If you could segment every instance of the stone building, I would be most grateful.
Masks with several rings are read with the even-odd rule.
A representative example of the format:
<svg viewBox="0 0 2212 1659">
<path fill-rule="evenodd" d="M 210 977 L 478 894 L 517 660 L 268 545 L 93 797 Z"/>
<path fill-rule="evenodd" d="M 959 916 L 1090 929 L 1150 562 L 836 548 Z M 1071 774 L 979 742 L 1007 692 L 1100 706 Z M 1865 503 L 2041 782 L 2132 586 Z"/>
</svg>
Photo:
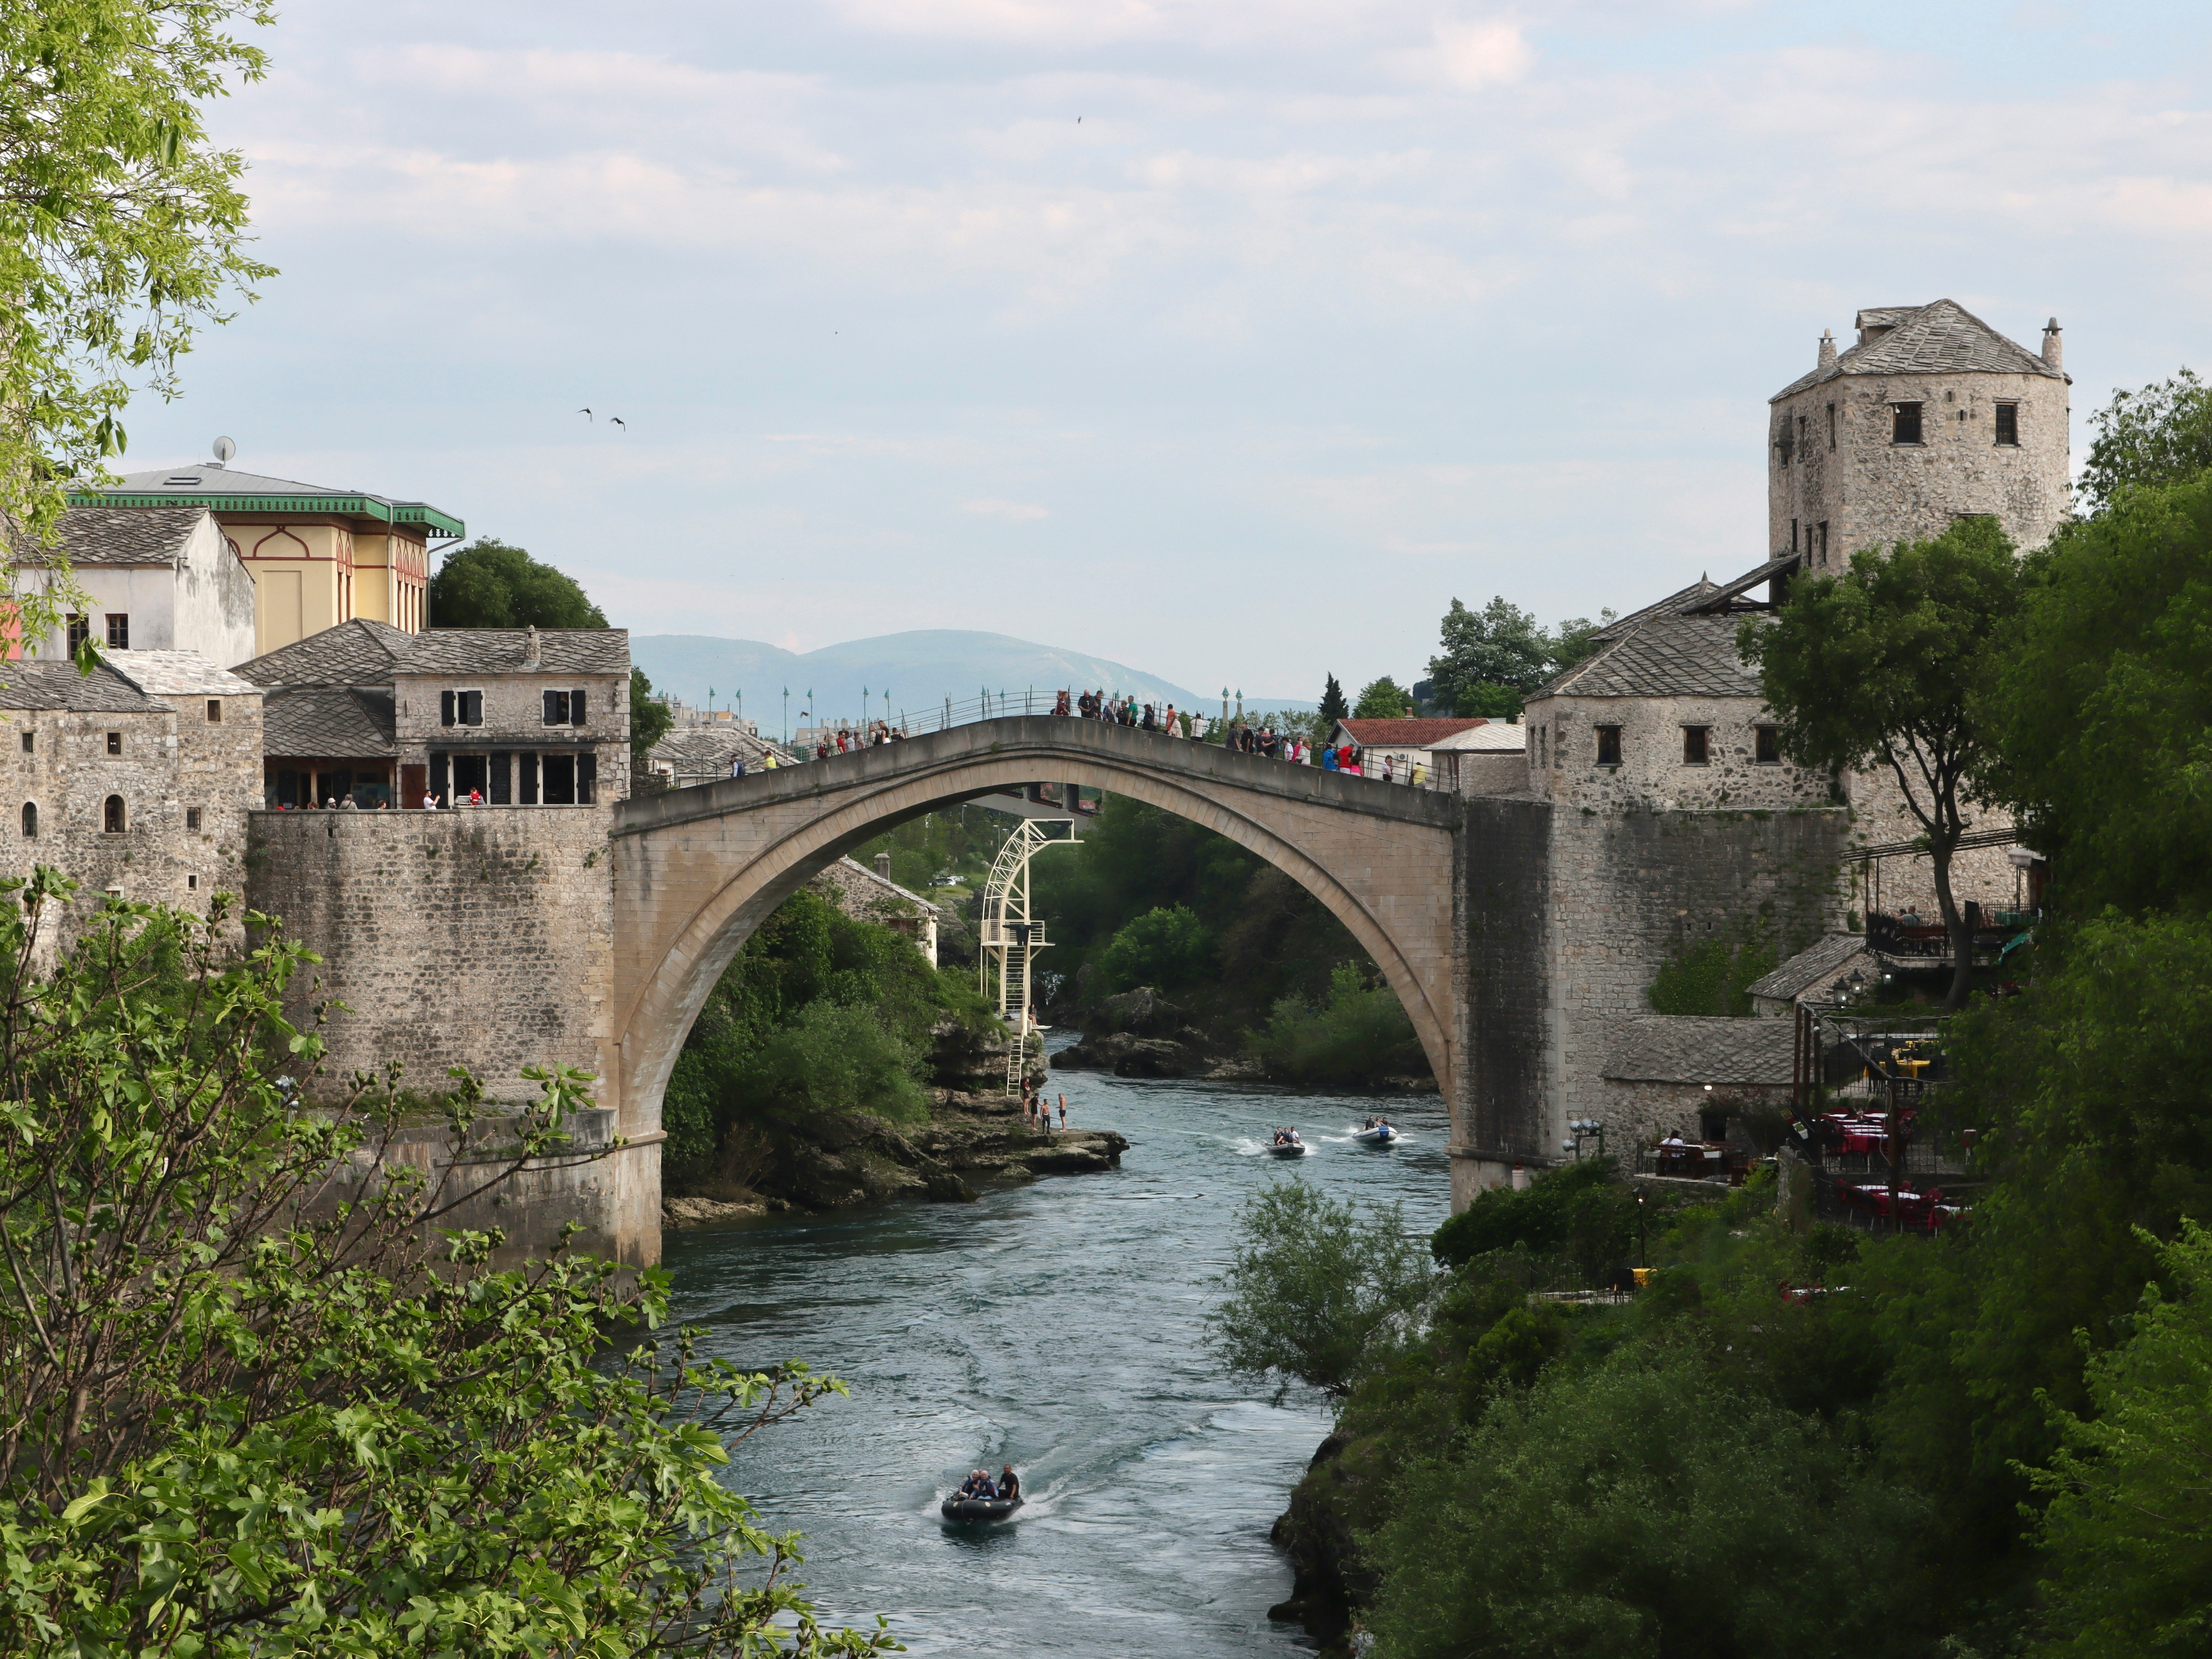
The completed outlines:
<svg viewBox="0 0 2212 1659">
<path fill-rule="evenodd" d="M 15 780 L 0 837 L 9 846 L 0 874 L 22 877 L 37 863 L 52 866 L 80 883 L 77 916 L 88 915 L 105 895 L 179 906 L 204 915 L 214 893 L 244 890 L 246 814 L 258 800 L 261 745 L 261 696 L 258 688 L 190 652 L 131 652 L 83 673 L 72 662 L 31 660 L 9 664 L 0 695 L 8 733 L 0 747 Z"/>
<path fill-rule="evenodd" d="M 255 585 L 255 635 L 252 647 L 231 663 L 275 651 L 358 617 L 414 635 L 427 626 L 427 584 L 432 542 L 457 540 L 466 533 L 464 522 L 425 502 L 246 473 L 210 460 L 194 465 L 128 474 L 116 488 L 72 494 L 72 504 L 118 510 L 200 510 L 211 513 Z"/>
<path fill-rule="evenodd" d="M 874 870 L 848 857 L 841 859 L 814 878 L 809 885 L 851 918 L 887 927 L 912 939 L 932 968 L 938 966 L 938 927 L 945 912 L 941 907 L 890 880 L 889 853 L 878 854 Z"/>
<path fill-rule="evenodd" d="M 2045 325 L 2039 355 L 2007 338 L 1947 298 L 1921 306 L 1869 308 L 1856 313 L 1856 343 L 1839 352 L 1832 336 L 1823 334 L 1814 368 L 1771 398 L 1769 552 L 1802 555 L 1810 572 L 1838 568 L 1860 549 L 1936 536 L 1960 516 L 1995 516 L 2022 550 L 2040 546 L 2066 516 L 2069 504 L 2069 379 L 2064 373 L 2057 319 Z"/>
<path fill-rule="evenodd" d="M 486 805 L 593 805 L 628 798 L 629 647 L 623 630 L 431 629 L 417 635 L 357 618 L 242 665 L 240 674 L 268 690 L 270 738 L 264 762 L 264 804 L 276 810 L 351 799 L 358 807 L 419 806 L 428 794 L 449 805 L 468 801 L 473 791 Z"/>
<path fill-rule="evenodd" d="M 85 609 L 46 640 L 29 642 L 30 655 L 62 659 L 88 638 L 105 652 L 189 651 L 220 668 L 232 667 L 253 655 L 255 635 L 254 584 L 252 576 L 212 515 L 198 507 L 142 509 L 75 507 L 63 514 L 54 549 L 27 548 L 18 555 L 16 578 L 28 588 L 42 584 L 54 552 L 65 559 L 76 585 L 89 599 Z"/>
</svg>

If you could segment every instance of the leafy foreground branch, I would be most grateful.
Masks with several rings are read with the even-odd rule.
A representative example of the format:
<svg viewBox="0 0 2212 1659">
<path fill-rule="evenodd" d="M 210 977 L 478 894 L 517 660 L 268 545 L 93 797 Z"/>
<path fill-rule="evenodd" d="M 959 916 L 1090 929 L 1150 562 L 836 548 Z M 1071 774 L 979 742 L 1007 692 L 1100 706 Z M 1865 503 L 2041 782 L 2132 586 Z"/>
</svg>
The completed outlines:
<svg viewBox="0 0 2212 1659">
<path fill-rule="evenodd" d="M 322 1043 L 282 1018 L 284 988 L 314 960 L 255 916 L 263 945 L 241 962 L 221 957 L 218 920 L 117 902 L 51 975 L 33 971 L 31 939 L 70 884 L 46 871 L 0 886 L 0 1651 L 88 1656 L 762 1654 L 860 1655 L 894 1649 L 887 1633 L 822 1631 L 787 1578 L 798 1540 L 769 1534 L 720 1477 L 732 1443 L 845 1387 L 795 1364 L 751 1374 L 696 1355 L 693 1332 L 666 1332 L 667 1279 L 566 1253 L 516 1271 L 492 1271 L 498 1232 L 440 1232 L 434 1221 L 469 1194 L 380 1159 L 404 1108 L 393 1079 L 360 1079 L 340 1105 L 305 1109 Z M 562 1121 L 583 1099 L 581 1074 L 544 1073 L 539 1102 L 500 1131 L 489 1180 L 567 1144 Z M 465 1076 L 442 1108 L 455 1146 L 483 1158 L 479 1092 Z M 633 1334 L 627 1352 L 607 1353 L 608 1332 Z"/>
</svg>

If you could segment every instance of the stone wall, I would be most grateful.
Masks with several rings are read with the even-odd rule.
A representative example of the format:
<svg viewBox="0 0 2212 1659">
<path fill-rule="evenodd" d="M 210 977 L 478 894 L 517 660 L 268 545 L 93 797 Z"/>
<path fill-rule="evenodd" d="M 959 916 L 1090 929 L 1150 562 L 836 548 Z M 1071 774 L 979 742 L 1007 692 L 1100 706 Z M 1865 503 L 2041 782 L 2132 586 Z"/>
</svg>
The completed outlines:
<svg viewBox="0 0 2212 1659">
<path fill-rule="evenodd" d="M 1771 411 L 1769 550 L 1777 554 L 1791 550 L 1794 520 L 1801 550 L 1810 541 L 1811 569 L 1821 570 L 1820 526 L 1827 525 L 1826 568 L 1837 569 L 1861 548 L 1940 535 L 1960 514 L 1992 514 L 2023 550 L 2042 545 L 2069 510 L 2069 386 L 2064 380 L 2039 374 L 1969 373 L 1954 374 L 1846 375 L 1813 386 Z M 1906 400 L 1922 403 L 1923 441 L 1918 445 L 1893 445 L 1892 404 Z M 1994 405 L 2000 401 L 2018 404 L 2019 445 L 1996 445 Z M 1790 457 L 1785 465 L 1779 440 L 1790 438 Z M 1830 406 L 1834 410 L 1834 444 L 1829 439 Z"/>
<path fill-rule="evenodd" d="M 1554 1144 L 1570 1117 L 1601 1115 L 1606 1104 L 1601 1069 L 1623 1020 L 1650 1013 L 1647 994 L 1662 965 L 1712 939 L 1759 939 L 1782 959 L 1841 926 L 1844 897 L 1838 861 L 1850 823 L 1844 809 L 1820 808 L 1788 811 L 1645 812 L 1603 815 L 1560 808 L 1553 815 L 1549 852 L 1550 912 L 1547 973 L 1552 989 L 1553 1085 L 1547 1093 L 1552 1118 L 1540 1145 Z"/>
<path fill-rule="evenodd" d="M 323 957 L 315 985 L 301 985 L 292 1001 L 295 1019 L 309 1018 L 313 1001 L 343 1003 L 328 1014 L 325 1073 L 332 1083 L 398 1061 L 404 1086 L 431 1092 L 447 1087 L 447 1068 L 465 1065 L 495 1102 L 521 1102 L 537 1091 L 520 1073 L 525 1066 L 575 1066 L 593 1075 L 599 1112 L 584 1127 L 603 1141 L 618 1120 L 620 1067 L 612 1046 L 613 878 L 609 845 L 612 806 L 467 808 L 448 811 L 255 811 L 249 816 L 248 896 L 254 908 L 280 918 L 288 934 Z M 659 1135 L 647 1133 L 601 1162 L 571 1158 L 507 1188 L 507 1208 L 522 1200 L 586 1222 L 602 1250 L 634 1265 L 659 1257 Z"/>
<path fill-rule="evenodd" d="M 1550 803 L 1522 797 L 1468 799 L 1458 852 L 1456 917 L 1464 950 L 1461 1049 L 1465 1057 L 1460 1100 L 1453 1103 L 1456 1134 L 1452 1173 L 1454 1208 L 1463 1208 L 1480 1190 L 1504 1183 L 1515 1162 L 1558 1139 L 1550 1125 L 1565 1115 L 1548 1108 L 1554 1077 L 1553 952 L 1547 947 L 1553 900 L 1550 880 L 1553 810 Z"/>
<path fill-rule="evenodd" d="M 1757 697 L 1583 697 L 1549 696 L 1532 704 L 1529 775 L 1534 792 L 1562 805 L 1604 812 L 1645 810 L 1752 809 L 1785 810 L 1832 805 L 1832 792 L 1826 775 L 1786 762 L 1757 761 L 1757 728 L 1774 719 Z M 1619 726 L 1621 762 L 1618 766 L 1599 765 L 1596 727 Z M 1706 727 L 1708 761 L 1694 765 L 1685 760 L 1684 727 Z"/>
<path fill-rule="evenodd" d="M 80 883 L 77 915 L 88 915 L 110 891 L 131 900 L 174 905 L 203 914 L 216 892 L 239 893 L 244 884 L 247 809 L 258 796 L 261 741 L 260 698 L 257 696 L 225 696 L 221 722 L 206 720 L 204 699 L 181 697 L 161 712 L 82 712 L 11 709 L 0 730 L 0 764 L 14 771 L 14 788 L 0 817 L 0 875 L 25 876 L 35 862 L 52 866 Z M 106 830 L 105 804 L 111 793 L 124 799 L 125 828 L 119 835 Z M 36 836 L 23 835 L 23 807 L 37 807 Z M 109 733 L 119 734 L 120 754 L 108 753 Z"/>
<path fill-rule="evenodd" d="M 1933 923 L 1938 915 L 1931 862 L 1923 854 L 1881 858 L 1878 877 L 1869 861 L 1856 861 L 1849 866 L 1850 907 L 1862 916 L 1876 908 L 1893 915 L 1911 908 Z M 1905 805 L 1903 793 L 1893 774 L 1884 769 L 1853 774 L 1848 781 L 1853 814 L 1850 845 L 1860 848 L 1895 844 L 1923 835 L 1923 826 Z M 1954 854 L 1950 878 L 1954 897 L 1961 906 L 1972 900 L 1989 909 L 2011 909 L 2023 886 L 2006 845 L 1963 848 Z M 1999 808 L 1971 808 L 1974 833 L 2011 829 L 2011 816 Z"/>
</svg>

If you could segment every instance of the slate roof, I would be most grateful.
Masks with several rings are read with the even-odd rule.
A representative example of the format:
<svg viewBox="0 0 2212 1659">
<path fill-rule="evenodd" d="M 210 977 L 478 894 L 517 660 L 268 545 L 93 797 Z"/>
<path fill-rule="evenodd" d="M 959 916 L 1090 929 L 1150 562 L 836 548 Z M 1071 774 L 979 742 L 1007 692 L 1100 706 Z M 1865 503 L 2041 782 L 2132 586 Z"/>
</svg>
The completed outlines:
<svg viewBox="0 0 2212 1659">
<path fill-rule="evenodd" d="M 59 552 L 73 565 L 143 566 L 173 566 L 206 510 L 193 507 L 146 508 L 71 507 L 64 512 L 58 527 Z M 45 562 L 46 549 L 29 545 L 22 550 L 22 562 L 34 567 Z"/>
<path fill-rule="evenodd" d="M 1595 632 L 1592 637 L 1603 641 L 1617 639 L 1642 623 L 1659 617 L 1685 615 L 1695 606 L 1710 599 L 1719 589 L 1702 574 L 1699 580 L 1629 615 L 1618 618 Z"/>
<path fill-rule="evenodd" d="M 198 652 L 186 650 L 135 651 L 116 651 L 106 659 L 106 664 L 140 690 L 153 696 L 223 696 L 261 694 L 261 688 L 236 674 L 222 669 Z"/>
<path fill-rule="evenodd" d="M 323 486 L 225 468 L 212 461 L 125 475 L 118 485 L 110 487 L 112 493 L 151 493 L 270 495 L 287 495 L 320 497 L 376 494 L 349 487 Z"/>
<path fill-rule="evenodd" d="M 1749 589 L 1795 571 L 1802 556 L 1795 552 L 1778 555 L 1728 583 L 1713 588 L 1710 596 L 1688 609 L 1687 614 L 1717 614 L 1726 611 Z"/>
<path fill-rule="evenodd" d="M 1602 1065 L 1601 1075 L 1614 1080 L 1727 1085 L 1792 1084 L 1795 1059 L 1795 1025 L 1789 1019 L 1649 1016 L 1626 1020 Z"/>
<path fill-rule="evenodd" d="M 698 775 L 707 773 L 726 775 L 732 757 L 742 754 L 750 765 L 775 748 L 781 763 L 795 759 L 793 751 L 732 726 L 672 729 L 649 750 L 650 760 L 672 765 L 679 774 Z"/>
<path fill-rule="evenodd" d="M 1863 935 L 1840 933 L 1826 935 L 1820 942 L 1789 959 L 1775 969 L 1751 984 L 1747 991 L 1754 997 L 1790 1000 L 1826 982 L 1868 948 Z"/>
<path fill-rule="evenodd" d="M 90 713 L 171 713 L 171 705 L 150 697 L 104 664 L 85 676 L 72 661 L 20 660 L 0 665 L 0 708 Z"/>
<path fill-rule="evenodd" d="M 388 685 L 398 662 L 415 637 L 381 623 L 357 617 L 240 665 L 235 672 L 260 685 Z"/>
<path fill-rule="evenodd" d="M 1425 748 L 1488 723 L 1480 718 L 1420 717 L 1392 719 L 1346 719 L 1337 723 L 1363 747 Z"/>
<path fill-rule="evenodd" d="M 1874 307 L 1858 313 L 1861 327 L 1888 325 L 1886 333 L 1840 352 L 1833 363 L 1822 364 L 1778 392 L 1769 402 L 1779 402 L 1821 382 L 1843 376 L 1974 373 L 2035 374 L 2063 380 L 2065 375 L 2035 353 L 2005 337 L 1949 299 L 1942 299 L 1917 307 Z"/>
<path fill-rule="evenodd" d="M 1668 617 L 1645 623 L 1532 694 L 1532 700 L 1553 696 L 1608 697 L 1654 696 L 1710 696 L 1759 699 L 1761 696 L 1758 672 L 1738 656 L 1735 641 L 1740 618 L 1730 616 Z"/>
<path fill-rule="evenodd" d="M 397 672 L 445 675 L 537 672 L 560 674 L 629 674 L 631 668 L 627 629 L 540 629 L 541 664 L 526 668 L 524 663 L 527 629 L 433 629 L 414 637 Z"/>
<path fill-rule="evenodd" d="M 264 753 L 270 758 L 369 759 L 393 757 L 397 753 L 393 701 L 391 690 L 343 686 L 280 687 L 269 692 L 264 704 Z"/>
</svg>

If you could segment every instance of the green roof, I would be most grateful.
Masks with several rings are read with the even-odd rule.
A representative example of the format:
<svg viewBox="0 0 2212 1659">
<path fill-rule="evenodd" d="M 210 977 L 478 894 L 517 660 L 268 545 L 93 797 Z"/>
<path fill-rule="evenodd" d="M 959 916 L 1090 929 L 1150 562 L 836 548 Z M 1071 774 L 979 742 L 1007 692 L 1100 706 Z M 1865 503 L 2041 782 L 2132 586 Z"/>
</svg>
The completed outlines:
<svg viewBox="0 0 2212 1659">
<path fill-rule="evenodd" d="M 376 520 L 390 525 L 412 526 L 434 536 L 459 538 L 466 534 L 464 521 L 420 501 L 398 501 L 367 492 L 336 489 L 228 470 L 210 462 L 161 472 L 143 472 L 126 477 L 118 489 L 72 490 L 70 503 L 85 507 L 158 507 L 194 506 L 215 512 L 240 514 L 321 514 Z"/>
</svg>

